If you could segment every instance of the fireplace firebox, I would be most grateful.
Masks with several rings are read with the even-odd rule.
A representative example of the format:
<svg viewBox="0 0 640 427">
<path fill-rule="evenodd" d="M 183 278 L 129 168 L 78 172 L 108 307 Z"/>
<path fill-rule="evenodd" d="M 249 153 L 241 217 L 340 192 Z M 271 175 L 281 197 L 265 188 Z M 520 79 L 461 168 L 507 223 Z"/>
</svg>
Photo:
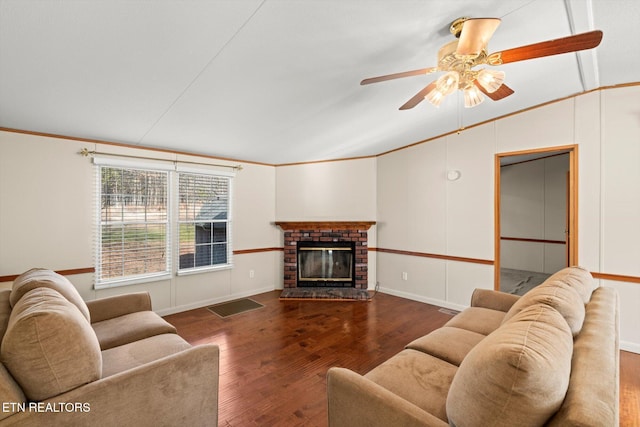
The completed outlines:
<svg viewBox="0 0 640 427">
<path fill-rule="evenodd" d="M 354 242 L 324 242 L 302 241 L 297 244 L 297 287 L 354 287 L 355 269 L 354 252 L 355 254 L 355 246 Z"/>
</svg>

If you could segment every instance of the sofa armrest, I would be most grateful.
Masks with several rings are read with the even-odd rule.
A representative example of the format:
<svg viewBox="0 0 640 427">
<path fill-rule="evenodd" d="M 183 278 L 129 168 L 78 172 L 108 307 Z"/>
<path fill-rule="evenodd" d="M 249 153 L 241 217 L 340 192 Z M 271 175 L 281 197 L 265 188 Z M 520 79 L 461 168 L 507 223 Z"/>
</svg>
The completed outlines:
<svg viewBox="0 0 640 427">
<path fill-rule="evenodd" d="M 94 323 L 132 313 L 142 311 L 150 311 L 152 308 L 150 296 L 148 292 L 138 292 L 108 297 L 95 300 L 86 301 L 90 314 L 91 323 Z"/>
<path fill-rule="evenodd" d="M 472 294 L 471 303 L 471 307 L 481 307 L 506 312 L 508 312 L 511 307 L 520 297 L 520 296 L 493 290 L 476 288 Z"/>
<path fill-rule="evenodd" d="M 395 425 L 406 427 L 429 426 L 448 427 L 447 423 L 434 416 L 379 385 L 356 373 L 347 369 L 334 367 L 329 369 L 327 376 L 329 427 L 384 427 Z"/>
<path fill-rule="evenodd" d="M 218 414 L 219 350 L 215 344 L 196 346 L 180 352 L 82 386 L 40 403 L 44 409 L 48 405 L 61 411 L 27 411 L 18 413 L 5 419 L 6 425 L 25 426 L 81 426 L 98 425 L 106 427 L 112 427 L 129 425 L 139 427 L 164 425 L 169 426 L 217 426 Z"/>
</svg>

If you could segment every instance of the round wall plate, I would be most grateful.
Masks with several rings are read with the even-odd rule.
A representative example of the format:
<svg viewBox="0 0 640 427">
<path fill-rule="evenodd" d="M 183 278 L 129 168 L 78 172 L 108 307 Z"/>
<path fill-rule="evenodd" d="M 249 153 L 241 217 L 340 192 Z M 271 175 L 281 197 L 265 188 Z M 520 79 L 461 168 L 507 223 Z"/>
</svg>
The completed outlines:
<svg viewBox="0 0 640 427">
<path fill-rule="evenodd" d="M 461 174 L 460 171 L 456 170 L 451 170 L 447 172 L 447 179 L 451 181 L 454 181 L 460 178 Z"/>
</svg>

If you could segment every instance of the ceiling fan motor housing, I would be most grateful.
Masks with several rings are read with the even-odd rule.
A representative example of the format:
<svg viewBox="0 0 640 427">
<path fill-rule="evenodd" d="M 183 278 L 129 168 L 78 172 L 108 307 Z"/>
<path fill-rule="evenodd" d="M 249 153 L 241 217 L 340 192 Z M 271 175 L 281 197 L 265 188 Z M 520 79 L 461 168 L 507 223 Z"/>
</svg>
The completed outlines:
<svg viewBox="0 0 640 427">
<path fill-rule="evenodd" d="M 471 69 L 486 62 L 487 53 L 484 49 L 476 57 L 461 56 L 456 54 L 458 39 L 443 45 L 438 54 L 438 71 L 455 71 L 460 75 L 459 82 L 459 89 L 465 89 L 472 85 L 479 72 Z"/>
<path fill-rule="evenodd" d="M 469 17 L 460 17 L 452 22 L 449 29 L 450 33 L 454 35 L 457 38 L 459 38 L 461 34 L 464 22 L 471 18 Z"/>
</svg>

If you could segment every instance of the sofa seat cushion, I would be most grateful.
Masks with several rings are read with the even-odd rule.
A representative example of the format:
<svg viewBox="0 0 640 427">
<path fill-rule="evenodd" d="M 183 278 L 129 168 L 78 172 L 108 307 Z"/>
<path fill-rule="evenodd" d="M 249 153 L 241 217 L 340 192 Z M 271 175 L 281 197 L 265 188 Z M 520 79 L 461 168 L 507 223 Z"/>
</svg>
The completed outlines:
<svg viewBox="0 0 640 427">
<path fill-rule="evenodd" d="M 471 303 L 471 307 L 482 307 L 500 311 L 507 312 L 511 307 L 520 297 L 520 296 L 490 289 L 477 288 L 472 292 Z"/>
<path fill-rule="evenodd" d="M 478 344 L 481 340 L 485 338 L 485 335 L 464 329 L 448 326 L 444 326 L 424 336 L 413 341 L 406 346 L 406 348 L 417 350 L 441 359 L 458 367 L 470 350 Z"/>
<path fill-rule="evenodd" d="M 103 366 L 102 374 L 104 378 L 136 367 L 182 351 L 192 347 L 192 346 L 178 335 L 173 333 L 157 335 L 127 344 L 107 349 L 102 352 Z"/>
<path fill-rule="evenodd" d="M 26 403 L 26 398 L 22 390 L 4 366 L 5 365 L 0 364 L 0 402 Z M 14 406 L 8 405 L 8 407 L 3 407 L 0 413 L 0 421 L 18 412 L 18 408 Z"/>
<path fill-rule="evenodd" d="M 470 425 L 485 426 L 543 425 L 560 407 L 567 391 L 571 368 L 573 337 L 565 319 L 556 311 L 543 303 L 524 309 L 473 348 L 461 364 L 452 382 L 447 399 L 446 408 L 450 423 L 458 427 Z"/>
<path fill-rule="evenodd" d="M 583 300 L 575 288 L 560 280 L 548 280 L 542 284 L 530 290 L 517 301 L 506 314 L 502 323 L 508 322 L 515 315 L 527 307 L 538 304 L 545 304 L 557 310 L 566 320 L 574 336 L 580 332 L 585 318 L 585 308 Z"/>
<path fill-rule="evenodd" d="M 458 314 L 444 325 L 447 326 L 463 329 L 485 335 L 488 335 L 500 326 L 506 313 L 502 311 L 479 307 L 469 307 Z"/>
<path fill-rule="evenodd" d="M 2 344 L 0 354 L 2 361 L 29 400 L 44 400 L 99 379 L 102 371 L 102 359 L 98 341 L 88 321 L 80 312 L 78 308 L 57 292 L 49 288 L 42 287 L 33 289 L 25 294 L 14 306 Z"/>
<path fill-rule="evenodd" d="M 34 268 L 20 275 L 14 280 L 10 297 L 11 306 L 14 307 L 20 298 L 25 294 L 31 290 L 38 287 L 46 287 L 56 291 L 77 307 L 85 318 L 90 322 L 90 314 L 86 304 L 73 284 L 65 277 L 53 271 L 40 268 Z"/>
<path fill-rule="evenodd" d="M 104 350 L 136 341 L 156 335 L 168 333 L 177 333 L 176 328 L 167 322 L 154 312 L 150 311 L 140 311 L 109 319 L 94 323 L 92 325 L 100 344 L 101 349 Z"/>
<path fill-rule="evenodd" d="M 452 380 L 458 368 L 440 359 L 413 349 L 405 349 L 372 370 L 365 377 L 440 419 L 446 422 L 446 397 Z"/>
</svg>

